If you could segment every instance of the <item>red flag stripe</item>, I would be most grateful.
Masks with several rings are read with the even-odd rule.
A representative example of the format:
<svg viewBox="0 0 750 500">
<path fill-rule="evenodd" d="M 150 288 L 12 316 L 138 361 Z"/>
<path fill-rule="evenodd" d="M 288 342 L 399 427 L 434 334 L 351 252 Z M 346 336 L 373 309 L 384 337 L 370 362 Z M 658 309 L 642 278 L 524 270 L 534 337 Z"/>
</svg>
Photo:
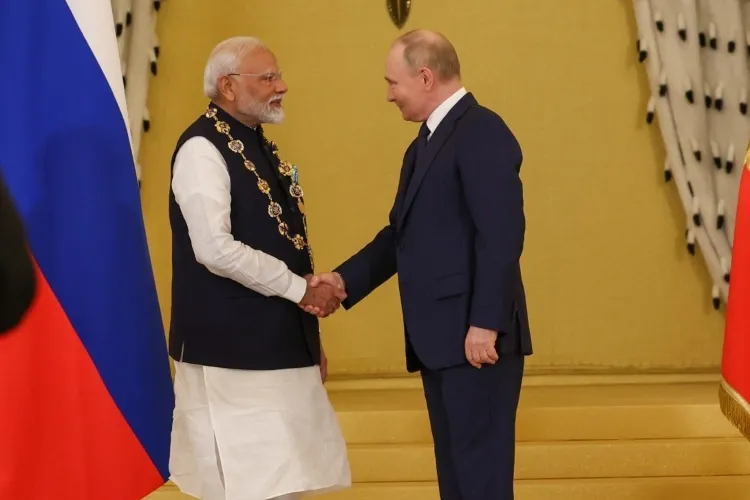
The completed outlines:
<svg viewBox="0 0 750 500">
<path fill-rule="evenodd" d="M 0 430 L 2 434 L 0 449 L 0 499 L 18 499 L 39 500 L 75 498 L 82 500 L 131 500 L 143 497 L 164 483 L 161 475 L 115 404 L 83 345 L 42 273 L 37 269 L 38 289 L 34 304 L 21 325 L 12 332 L 0 337 L 0 362 L 4 376 L 0 378 Z"/>
</svg>

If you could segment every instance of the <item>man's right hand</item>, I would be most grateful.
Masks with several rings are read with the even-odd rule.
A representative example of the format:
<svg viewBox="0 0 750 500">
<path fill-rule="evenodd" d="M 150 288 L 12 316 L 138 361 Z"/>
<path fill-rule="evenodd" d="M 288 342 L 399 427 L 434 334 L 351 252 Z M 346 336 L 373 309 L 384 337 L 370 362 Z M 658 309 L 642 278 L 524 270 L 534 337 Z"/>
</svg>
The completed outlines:
<svg viewBox="0 0 750 500">
<path fill-rule="evenodd" d="M 322 283 L 326 283 L 344 292 L 346 287 L 343 279 L 339 273 L 335 272 L 329 272 L 316 275 L 310 280 L 310 285 L 314 287 Z"/>
<path fill-rule="evenodd" d="M 347 297 L 343 287 L 332 284 L 327 280 L 323 280 L 316 276 L 306 275 L 307 287 L 305 294 L 299 304 L 299 306 L 309 313 L 322 318 L 326 317 L 336 311 L 340 306 L 341 301 Z"/>
</svg>

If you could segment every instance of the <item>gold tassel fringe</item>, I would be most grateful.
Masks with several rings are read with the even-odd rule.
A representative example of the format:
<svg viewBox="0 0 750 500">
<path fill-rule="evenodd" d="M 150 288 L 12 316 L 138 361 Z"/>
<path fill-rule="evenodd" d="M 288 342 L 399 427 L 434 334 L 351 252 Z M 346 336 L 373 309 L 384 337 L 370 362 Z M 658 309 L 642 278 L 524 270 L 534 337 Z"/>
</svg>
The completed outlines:
<svg viewBox="0 0 750 500">
<path fill-rule="evenodd" d="M 719 402 L 721 410 L 725 417 L 750 441 L 750 406 L 746 400 L 738 393 L 722 378 L 719 388 Z"/>
</svg>

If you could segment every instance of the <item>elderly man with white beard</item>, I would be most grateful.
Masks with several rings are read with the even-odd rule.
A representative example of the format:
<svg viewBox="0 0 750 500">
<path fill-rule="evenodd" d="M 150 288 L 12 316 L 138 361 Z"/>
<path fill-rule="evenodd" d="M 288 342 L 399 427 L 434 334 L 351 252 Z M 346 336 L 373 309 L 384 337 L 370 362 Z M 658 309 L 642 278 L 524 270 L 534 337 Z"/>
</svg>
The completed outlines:
<svg viewBox="0 0 750 500">
<path fill-rule="evenodd" d="M 327 367 L 319 335 L 318 317 L 304 312 L 306 307 L 325 317 L 339 307 L 346 294 L 331 286 L 307 286 L 314 273 L 298 169 L 281 158 L 275 144 L 266 139 L 261 124 L 283 121 L 282 99 L 287 90 L 273 53 L 256 38 L 240 37 L 224 40 L 212 52 L 205 67 L 204 92 L 210 100 L 206 110 L 180 136 L 173 155 L 169 210 L 172 233 L 172 297 L 169 352 L 175 363 L 175 406 L 170 463 L 171 479 L 184 493 L 205 500 L 238 500 L 295 499 L 308 492 L 322 493 L 349 487 L 351 480 L 345 445 L 336 416 L 323 386 Z"/>
</svg>

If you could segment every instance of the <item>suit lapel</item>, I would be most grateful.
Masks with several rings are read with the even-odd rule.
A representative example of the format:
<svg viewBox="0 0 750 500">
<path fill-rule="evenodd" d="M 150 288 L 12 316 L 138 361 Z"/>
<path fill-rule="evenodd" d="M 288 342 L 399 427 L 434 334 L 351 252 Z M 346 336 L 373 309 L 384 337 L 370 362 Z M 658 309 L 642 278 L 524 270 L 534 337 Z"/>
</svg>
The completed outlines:
<svg viewBox="0 0 750 500">
<path fill-rule="evenodd" d="M 467 93 L 449 112 L 436 128 L 423 151 L 418 155 L 411 180 L 405 190 L 403 203 L 399 211 L 398 226 L 402 225 L 425 177 L 429 169 L 436 157 L 451 135 L 455 128 L 457 121 L 471 105 L 477 103 L 471 93 Z"/>
</svg>

